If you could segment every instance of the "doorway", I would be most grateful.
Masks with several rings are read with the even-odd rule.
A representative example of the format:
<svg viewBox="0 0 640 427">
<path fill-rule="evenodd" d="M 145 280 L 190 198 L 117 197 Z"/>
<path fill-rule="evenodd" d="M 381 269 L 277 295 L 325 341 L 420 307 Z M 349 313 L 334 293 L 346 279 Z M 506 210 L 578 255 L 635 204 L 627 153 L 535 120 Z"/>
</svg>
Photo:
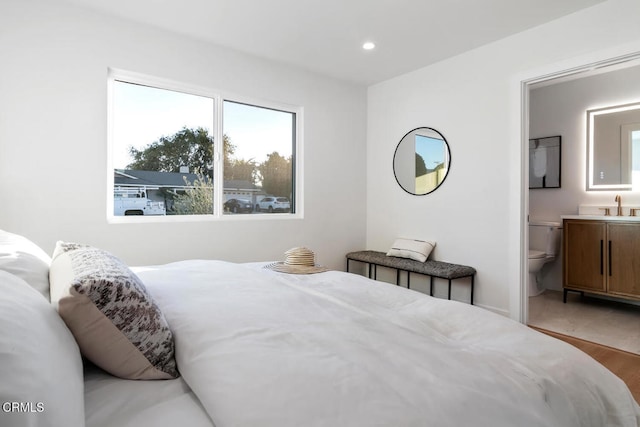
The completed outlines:
<svg viewBox="0 0 640 427">
<path fill-rule="evenodd" d="M 633 54 L 601 61 L 527 80 L 522 82 L 523 140 L 522 160 L 523 204 L 524 220 L 522 244 L 524 254 L 529 253 L 528 222 L 534 220 L 561 222 L 561 215 L 578 214 L 578 206 L 584 204 L 607 205 L 609 197 L 612 202 L 616 193 L 609 191 L 585 192 L 586 160 L 586 110 L 616 103 L 620 95 L 615 94 L 589 99 L 589 90 L 596 88 L 609 89 L 609 84 L 588 84 L 603 80 L 617 72 L 640 75 L 640 51 Z M 571 293 L 566 304 L 562 302 L 562 262 L 560 253 L 554 262 L 544 267 L 541 274 L 544 293 L 536 297 L 529 297 L 529 289 L 527 281 L 528 259 L 523 261 L 521 291 L 522 317 L 525 323 L 564 334 L 640 353 L 640 332 L 624 330 L 624 325 L 637 325 L 640 320 L 640 306 Z M 562 189 L 529 189 L 529 139 L 549 137 L 555 135 L 562 135 Z M 636 97 L 620 99 L 627 102 L 640 101 L 640 78 L 635 96 L 627 91 L 626 96 Z M 574 107 L 574 117 L 562 118 L 554 108 L 561 112 Z M 564 86 L 576 91 L 573 95 L 562 95 L 560 89 Z M 640 204 L 640 196 L 622 192 L 623 197 L 628 200 L 636 198 Z M 557 98 L 540 101 L 546 94 L 552 94 Z"/>
</svg>

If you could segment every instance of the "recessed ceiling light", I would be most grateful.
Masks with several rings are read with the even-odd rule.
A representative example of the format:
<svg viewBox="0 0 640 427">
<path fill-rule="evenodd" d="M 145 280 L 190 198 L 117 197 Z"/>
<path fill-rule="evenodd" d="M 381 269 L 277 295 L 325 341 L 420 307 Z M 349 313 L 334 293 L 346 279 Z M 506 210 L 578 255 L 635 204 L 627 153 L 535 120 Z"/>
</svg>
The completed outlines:
<svg viewBox="0 0 640 427">
<path fill-rule="evenodd" d="M 362 46 L 363 49 L 367 50 L 371 50 L 375 48 L 375 44 L 372 42 L 365 42 Z"/>
</svg>

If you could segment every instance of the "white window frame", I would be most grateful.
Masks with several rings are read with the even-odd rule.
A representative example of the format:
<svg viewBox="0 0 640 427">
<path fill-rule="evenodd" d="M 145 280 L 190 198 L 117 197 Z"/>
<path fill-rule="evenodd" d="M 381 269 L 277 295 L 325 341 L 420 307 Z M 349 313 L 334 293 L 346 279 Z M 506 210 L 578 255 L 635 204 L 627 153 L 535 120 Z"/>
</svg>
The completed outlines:
<svg viewBox="0 0 640 427">
<path fill-rule="evenodd" d="M 125 223 L 190 222 L 225 221 L 253 221 L 295 219 L 303 219 L 304 195 L 303 166 L 303 107 L 284 103 L 263 100 L 152 76 L 113 68 L 108 68 L 107 84 L 107 170 L 106 205 L 107 223 Z M 215 141 L 214 148 L 214 213 L 206 215 L 128 216 L 114 216 L 114 166 L 113 161 L 114 149 L 113 130 L 114 102 L 113 97 L 115 81 L 119 81 L 211 98 L 214 103 L 214 112 L 212 133 Z M 223 103 L 226 100 L 295 114 L 295 140 L 293 151 L 294 180 L 293 184 L 295 213 L 281 213 L 242 215 L 224 215 L 222 207 L 224 200 L 224 181 L 223 176 L 224 144 L 216 143 L 223 140 Z"/>
</svg>

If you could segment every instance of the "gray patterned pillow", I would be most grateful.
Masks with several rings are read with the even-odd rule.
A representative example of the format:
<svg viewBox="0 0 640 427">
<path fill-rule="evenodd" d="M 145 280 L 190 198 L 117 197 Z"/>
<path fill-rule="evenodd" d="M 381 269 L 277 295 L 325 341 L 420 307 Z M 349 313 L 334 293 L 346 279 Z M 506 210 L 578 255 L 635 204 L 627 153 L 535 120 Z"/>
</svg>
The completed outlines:
<svg viewBox="0 0 640 427">
<path fill-rule="evenodd" d="M 138 277 L 121 261 L 110 253 L 90 246 L 58 242 L 50 269 L 51 299 L 63 319 L 73 334 L 84 356 L 106 371 L 118 377 L 129 379 L 170 379 L 178 376 L 174 356 L 174 344 L 172 334 L 161 311 Z"/>
</svg>

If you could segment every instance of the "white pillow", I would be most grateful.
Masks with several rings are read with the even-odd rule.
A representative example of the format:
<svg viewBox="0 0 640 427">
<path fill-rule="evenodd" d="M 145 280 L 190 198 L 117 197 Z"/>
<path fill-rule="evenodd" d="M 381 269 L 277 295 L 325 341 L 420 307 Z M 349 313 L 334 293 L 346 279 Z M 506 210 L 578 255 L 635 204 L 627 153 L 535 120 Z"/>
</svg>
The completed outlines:
<svg viewBox="0 0 640 427">
<path fill-rule="evenodd" d="M 25 237 L 5 231 L 0 230 L 0 270 L 4 270 L 21 278 L 43 295 L 49 301 L 49 267 L 51 260 L 47 253 L 34 243 Z"/>
<path fill-rule="evenodd" d="M 397 238 L 390 249 L 387 253 L 387 256 L 392 256 L 413 259 L 422 262 L 426 261 L 431 252 L 436 245 L 436 241 L 426 241 L 403 238 Z"/>
<path fill-rule="evenodd" d="M 73 337 L 53 307 L 22 279 L 4 271 L 0 271 L 0 403 L 0 425 L 18 427 L 84 426 L 83 368 L 79 349 Z"/>
</svg>

